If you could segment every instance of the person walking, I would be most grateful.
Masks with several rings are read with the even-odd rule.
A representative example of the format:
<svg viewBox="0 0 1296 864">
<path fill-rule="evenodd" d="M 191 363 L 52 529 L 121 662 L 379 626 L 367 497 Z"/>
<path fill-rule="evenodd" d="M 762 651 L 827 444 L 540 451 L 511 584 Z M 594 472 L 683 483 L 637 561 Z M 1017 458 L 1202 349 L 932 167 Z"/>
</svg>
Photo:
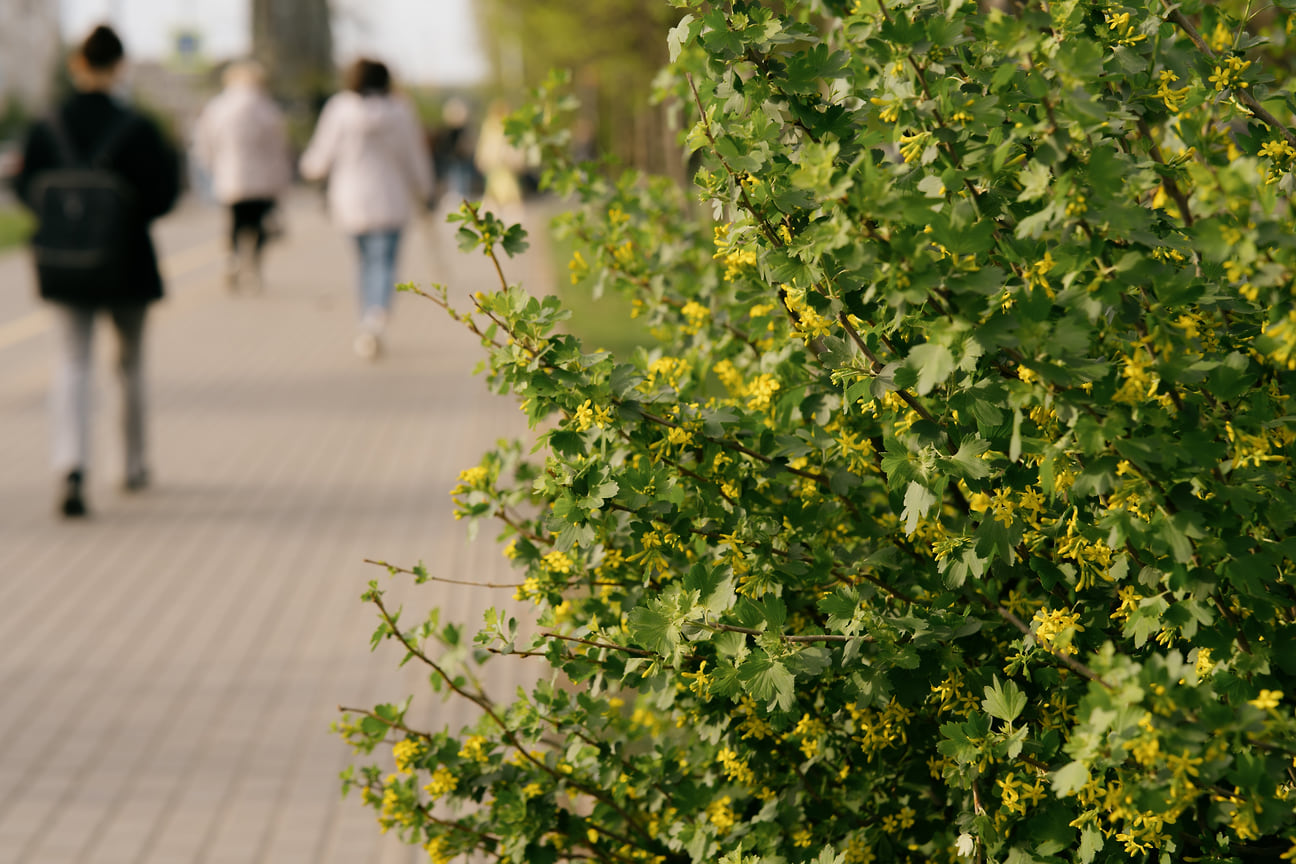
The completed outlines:
<svg viewBox="0 0 1296 864">
<path fill-rule="evenodd" d="M 426 205 L 433 191 L 431 157 L 415 113 L 407 100 L 393 93 L 390 72 L 384 63 L 362 57 L 347 70 L 344 90 L 327 100 L 314 134 L 300 160 L 300 172 L 307 180 L 328 180 L 327 194 L 330 211 L 336 225 L 354 238 L 358 257 L 359 326 L 353 348 L 359 357 L 372 360 L 379 354 L 394 295 L 396 262 L 402 230 L 417 209 Z"/>
<path fill-rule="evenodd" d="M 291 167 L 284 114 L 265 90 L 265 72 L 254 60 L 231 63 L 223 75 L 224 89 L 202 110 L 194 130 L 193 155 L 211 179 L 213 197 L 230 210 L 230 254 L 226 277 L 232 291 L 245 281 L 258 291 L 263 285 L 261 264 L 262 252 L 270 235 L 267 220 L 275 210 L 276 200 L 291 183 Z"/>
<path fill-rule="evenodd" d="M 125 55 L 121 39 L 109 26 L 99 26 L 69 55 L 68 68 L 75 92 L 48 117 L 28 130 L 22 164 L 14 180 L 15 192 L 37 217 L 32 240 L 39 290 L 54 312 L 59 353 L 52 396 L 54 468 L 60 476 L 59 511 L 66 517 L 86 516 L 85 483 L 90 461 L 92 361 L 92 340 L 96 313 L 107 312 L 116 331 L 123 392 L 123 428 L 125 443 L 125 490 L 137 491 L 149 486 L 145 408 L 144 335 L 148 306 L 163 296 L 163 284 L 148 226 L 174 206 L 180 187 L 178 155 L 155 124 L 111 95 L 120 81 Z"/>
</svg>

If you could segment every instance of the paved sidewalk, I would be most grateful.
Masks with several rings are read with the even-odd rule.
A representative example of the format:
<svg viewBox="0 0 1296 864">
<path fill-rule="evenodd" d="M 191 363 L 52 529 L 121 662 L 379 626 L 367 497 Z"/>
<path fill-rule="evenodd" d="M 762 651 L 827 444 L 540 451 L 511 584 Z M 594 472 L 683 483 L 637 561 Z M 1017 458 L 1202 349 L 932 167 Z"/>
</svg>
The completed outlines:
<svg viewBox="0 0 1296 864">
<path fill-rule="evenodd" d="M 391 645 L 368 653 L 375 613 L 357 600 L 369 578 L 392 582 L 365 557 L 410 564 L 424 558 L 435 573 L 484 581 L 514 581 L 487 529 L 471 544 L 452 517 L 447 492 L 490 440 L 525 431 L 518 410 L 469 373 L 482 356 L 476 342 L 425 300 L 400 296 L 385 357 L 371 365 L 353 357 L 352 249 L 328 225 L 314 198 L 302 195 L 288 208 L 288 237 L 270 252 L 267 289 L 261 296 L 231 295 L 220 282 L 219 212 L 187 208 L 159 227 L 172 296 L 149 321 L 154 489 L 139 497 L 120 493 L 121 451 L 109 329 L 99 330 L 99 412 L 88 498 L 94 518 L 73 524 L 54 518 L 55 488 L 47 463 L 46 397 L 52 346 L 21 257 L 0 257 L 0 753 L 0 864 L 378 864 L 425 860 L 425 855 L 379 833 L 371 811 L 339 795 L 337 776 L 352 756 L 342 740 L 328 731 L 339 704 L 366 706 L 416 693 L 415 709 L 437 727 L 467 719 L 461 706 L 437 702 L 419 669 L 395 670 L 400 656 Z M 450 229 L 440 222 L 406 235 L 402 270 L 417 282 L 446 282 L 458 297 L 490 286 L 489 262 L 456 253 Z M 432 585 L 392 591 L 414 612 L 442 604 L 443 618 L 476 626 L 487 606 L 509 603 L 509 592 Z M 536 259 L 514 263 L 510 277 L 538 290 L 549 266 Z M 528 670 L 497 661 L 505 694 Z"/>
</svg>

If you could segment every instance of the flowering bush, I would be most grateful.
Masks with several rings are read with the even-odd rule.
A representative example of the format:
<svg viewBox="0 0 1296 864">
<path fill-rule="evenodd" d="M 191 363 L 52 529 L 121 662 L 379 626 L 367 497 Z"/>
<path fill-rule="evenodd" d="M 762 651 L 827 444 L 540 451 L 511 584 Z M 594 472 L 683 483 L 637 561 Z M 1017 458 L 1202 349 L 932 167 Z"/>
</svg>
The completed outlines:
<svg viewBox="0 0 1296 864">
<path fill-rule="evenodd" d="M 525 243 L 520 231 L 466 204 L 459 238 L 495 263 L 502 285 L 453 316 L 482 338 L 492 387 L 516 395 L 537 428 L 538 446 L 502 445 L 465 472 L 453 493 L 462 518 L 498 521 L 539 627 L 520 639 L 517 622 L 496 615 L 471 646 L 482 663 L 542 655 L 554 674 L 508 705 L 492 703 L 464 667 L 458 628 L 398 624 L 376 582 L 367 596 L 382 616 L 377 635 L 431 668 L 440 689 L 479 706 L 482 720 L 464 731 L 413 729 L 397 704 L 347 715 L 341 729 L 362 750 L 393 747 L 395 772 L 368 765 L 347 774 L 383 822 L 442 861 L 473 849 L 504 862 L 943 862 L 1272 861 L 1296 851 L 1296 545 L 1291 392 L 1296 368 L 1292 94 L 1248 54 L 1256 41 L 1223 5 L 1072 0 L 1020 3 L 1013 16 L 958 0 L 677 3 L 687 14 L 667 38 L 674 63 L 659 85 L 689 111 L 701 212 L 670 182 L 551 162 L 545 180 L 580 205 L 561 224 L 578 248 L 570 275 L 589 289 L 627 291 L 658 342 L 628 358 L 590 349 L 560 330 L 563 308 L 506 282 L 506 257 Z M 566 102 L 556 81 L 514 126 L 557 159 Z M 421 293 L 448 309 L 444 289 Z"/>
</svg>

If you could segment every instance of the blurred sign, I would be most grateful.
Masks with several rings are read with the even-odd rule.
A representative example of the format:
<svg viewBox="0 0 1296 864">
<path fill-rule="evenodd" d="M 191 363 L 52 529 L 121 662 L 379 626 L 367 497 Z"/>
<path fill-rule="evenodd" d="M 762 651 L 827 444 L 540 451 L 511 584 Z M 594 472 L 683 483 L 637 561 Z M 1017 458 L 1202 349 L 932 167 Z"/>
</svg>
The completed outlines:
<svg viewBox="0 0 1296 864">
<path fill-rule="evenodd" d="M 190 31 L 182 31 L 176 34 L 174 41 L 176 54 L 185 59 L 190 59 L 194 57 L 198 54 L 201 47 L 201 41 L 200 37 L 196 32 Z"/>
</svg>

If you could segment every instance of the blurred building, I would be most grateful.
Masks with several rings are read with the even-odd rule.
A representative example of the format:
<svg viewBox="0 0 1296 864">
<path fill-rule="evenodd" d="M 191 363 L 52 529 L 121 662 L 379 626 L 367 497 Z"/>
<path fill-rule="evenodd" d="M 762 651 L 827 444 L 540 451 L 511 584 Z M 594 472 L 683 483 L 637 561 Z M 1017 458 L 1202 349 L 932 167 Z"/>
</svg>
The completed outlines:
<svg viewBox="0 0 1296 864">
<path fill-rule="evenodd" d="M 52 100 L 61 54 L 61 41 L 59 27 L 59 3 L 48 0 L 0 0 L 0 73 L 0 112 L 4 112 L 7 106 L 16 105 L 28 114 L 42 111 Z"/>
</svg>

